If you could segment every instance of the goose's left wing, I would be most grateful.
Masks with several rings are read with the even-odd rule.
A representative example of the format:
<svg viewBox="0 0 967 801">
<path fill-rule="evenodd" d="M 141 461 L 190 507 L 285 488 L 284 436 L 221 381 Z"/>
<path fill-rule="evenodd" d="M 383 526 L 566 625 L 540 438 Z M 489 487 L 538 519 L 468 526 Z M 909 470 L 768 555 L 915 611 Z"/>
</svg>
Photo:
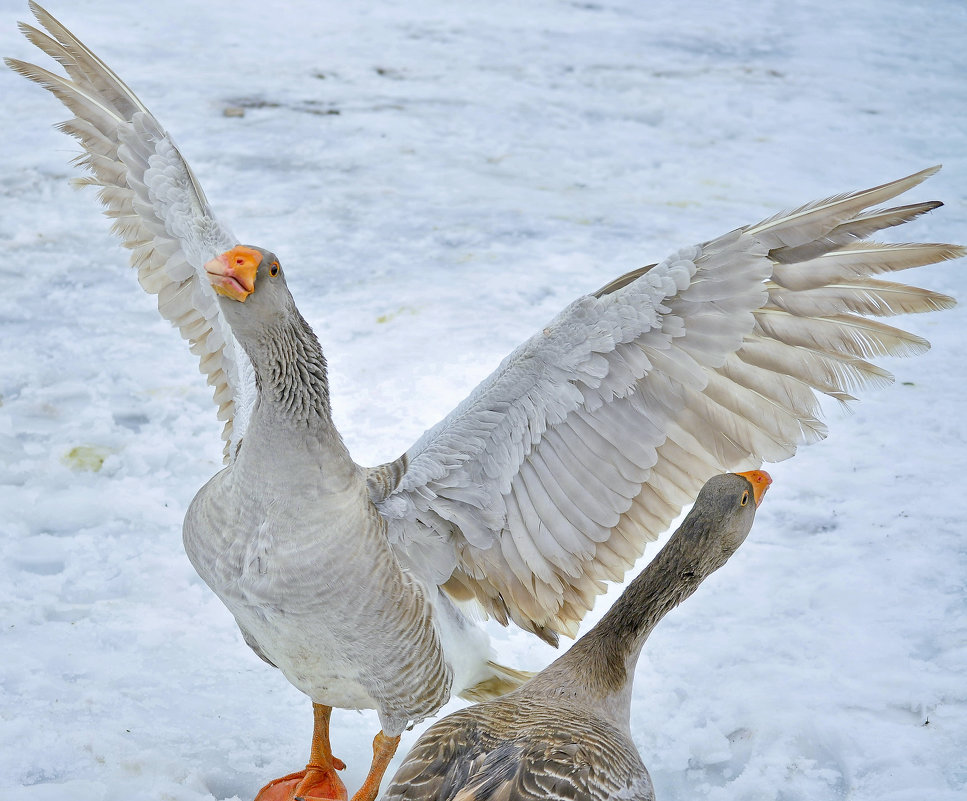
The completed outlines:
<svg viewBox="0 0 967 801">
<path fill-rule="evenodd" d="M 788 458 L 798 446 L 824 437 L 826 428 L 819 420 L 817 391 L 847 401 L 856 387 L 892 379 L 867 358 L 924 351 L 927 341 L 868 318 L 953 306 L 952 298 L 870 276 L 964 255 L 963 248 L 937 244 L 889 245 L 861 241 L 873 231 L 907 222 L 940 204 L 932 202 L 868 211 L 869 207 L 901 194 L 936 171 L 931 169 L 879 187 L 821 201 L 680 251 L 657 265 L 624 275 L 595 293 L 578 299 L 512 354 L 470 396 L 396 461 L 371 471 L 371 490 L 399 555 L 460 599 L 475 598 L 504 624 L 510 619 L 553 642 L 558 632 L 571 634 L 606 580 L 620 580 L 649 541 L 657 537 L 710 476 Z"/>
</svg>

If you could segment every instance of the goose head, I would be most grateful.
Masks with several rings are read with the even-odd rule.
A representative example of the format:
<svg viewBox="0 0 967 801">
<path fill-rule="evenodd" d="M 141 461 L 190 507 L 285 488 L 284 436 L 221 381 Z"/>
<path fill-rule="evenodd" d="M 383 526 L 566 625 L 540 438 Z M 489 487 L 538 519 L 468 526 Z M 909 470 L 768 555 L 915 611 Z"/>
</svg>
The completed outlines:
<svg viewBox="0 0 967 801">
<path fill-rule="evenodd" d="M 233 331 L 237 334 L 256 334 L 258 330 L 272 329 L 280 322 L 296 312 L 295 305 L 287 285 L 279 260 L 273 252 L 254 246 L 238 245 L 205 263 L 204 268 Z"/>
<path fill-rule="evenodd" d="M 752 526 L 757 508 L 772 480 L 767 472 L 760 470 L 741 473 L 730 473 L 712 477 L 702 488 L 689 514 L 681 526 L 681 534 L 692 546 L 687 551 L 699 555 L 700 560 L 708 563 L 701 566 L 696 572 L 703 577 L 719 568 L 745 540 Z"/>
</svg>

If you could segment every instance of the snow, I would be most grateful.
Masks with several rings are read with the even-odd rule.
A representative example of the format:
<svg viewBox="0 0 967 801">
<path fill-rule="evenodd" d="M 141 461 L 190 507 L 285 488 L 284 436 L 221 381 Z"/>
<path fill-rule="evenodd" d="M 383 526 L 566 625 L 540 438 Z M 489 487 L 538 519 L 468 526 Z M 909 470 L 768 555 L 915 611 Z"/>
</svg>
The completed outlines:
<svg viewBox="0 0 967 801">
<path fill-rule="evenodd" d="M 268 3 L 171 0 L 155 8 L 97 0 L 77 0 L 50 8 L 128 82 L 176 137 L 220 215 L 243 239 L 278 251 L 298 302 L 328 351 L 336 420 L 361 464 L 392 459 L 449 410 L 513 348 L 571 300 L 635 266 L 808 200 L 879 183 L 943 161 L 945 169 L 913 195 L 948 204 L 898 234 L 906 240 L 967 242 L 967 9 L 960 0 L 683 3 L 627 0 L 448 3 L 437 0 Z M 90 193 L 70 190 L 72 143 L 50 126 L 66 115 L 45 92 L 3 69 L 4 124 L 0 131 L 0 487 L 0 797 L 5 801 L 251 799 L 263 782 L 304 764 L 311 728 L 309 702 L 246 648 L 230 616 L 195 575 L 181 548 L 180 522 L 194 491 L 220 467 L 220 425 L 193 358 L 138 286 Z M 829 405 L 830 439 L 769 470 L 775 479 L 748 542 L 649 641 L 636 674 L 632 731 L 661 799 L 950 801 L 967 796 L 967 544 L 965 536 L 964 308 L 902 321 L 935 346 L 926 356 L 888 362 L 897 384 L 865 393 L 851 415 Z M 335 712 L 332 737 L 350 789 L 362 782 L 377 724 L 374 713 Z M 539 670 L 554 653 L 530 635 L 488 625 L 501 662 Z M 2 54 L 35 61 L 40 54 L 15 33 L 26 3 L 0 0 Z M 967 298 L 963 261 L 913 271 L 912 282 Z M 615 587 L 587 619 L 593 623 L 621 589 Z"/>
</svg>

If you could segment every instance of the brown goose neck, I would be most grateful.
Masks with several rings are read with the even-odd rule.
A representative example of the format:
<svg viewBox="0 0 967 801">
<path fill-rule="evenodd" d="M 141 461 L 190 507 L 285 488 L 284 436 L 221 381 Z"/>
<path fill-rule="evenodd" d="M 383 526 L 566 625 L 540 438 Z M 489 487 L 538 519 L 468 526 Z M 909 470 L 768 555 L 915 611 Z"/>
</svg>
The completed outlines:
<svg viewBox="0 0 967 801">
<path fill-rule="evenodd" d="M 704 577 L 687 539 L 679 530 L 642 572 L 631 583 L 607 613 L 568 653 L 576 652 L 575 659 L 580 659 L 583 670 L 591 673 L 591 686 L 604 694 L 618 691 L 628 683 L 645 641 L 662 618 L 696 590 Z"/>
</svg>

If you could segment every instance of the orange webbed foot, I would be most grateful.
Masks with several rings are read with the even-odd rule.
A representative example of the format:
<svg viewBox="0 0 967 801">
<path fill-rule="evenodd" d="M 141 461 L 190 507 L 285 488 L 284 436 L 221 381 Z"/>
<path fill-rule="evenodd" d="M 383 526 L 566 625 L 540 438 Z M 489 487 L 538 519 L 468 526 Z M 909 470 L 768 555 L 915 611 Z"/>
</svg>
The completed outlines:
<svg viewBox="0 0 967 801">
<path fill-rule="evenodd" d="M 329 739 L 329 723 L 332 707 L 313 703 L 314 721 L 313 737 L 309 763 L 304 770 L 276 779 L 264 786 L 257 795 L 255 801 L 348 801 L 348 794 L 345 786 L 335 771 L 345 769 L 345 763 L 332 755 Z"/>
<path fill-rule="evenodd" d="M 348 794 L 345 786 L 335 771 L 345 768 L 343 761 L 333 758 L 334 769 L 325 770 L 309 766 L 304 770 L 293 773 L 274 780 L 263 787 L 256 797 L 255 801 L 348 801 Z"/>
</svg>

